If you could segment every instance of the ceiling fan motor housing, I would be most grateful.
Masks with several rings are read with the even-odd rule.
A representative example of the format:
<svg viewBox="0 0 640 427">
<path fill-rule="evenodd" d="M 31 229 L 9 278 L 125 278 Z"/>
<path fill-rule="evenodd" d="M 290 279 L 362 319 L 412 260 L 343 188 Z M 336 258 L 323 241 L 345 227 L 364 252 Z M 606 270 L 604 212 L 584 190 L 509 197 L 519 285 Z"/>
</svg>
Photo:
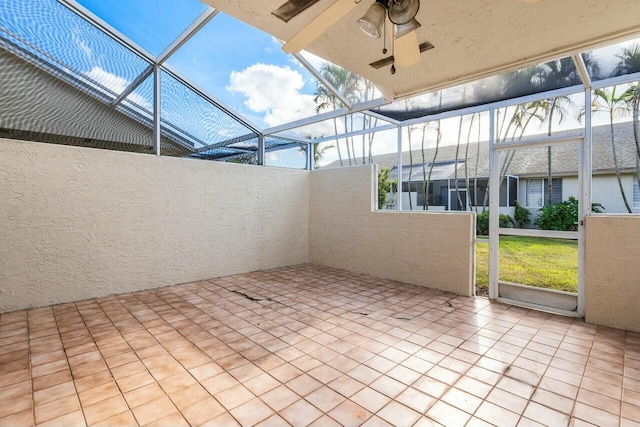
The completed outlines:
<svg viewBox="0 0 640 427">
<path fill-rule="evenodd" d="M 415 18 L 419 10 L 420 4 L 420 0 L 386 0 L 389 18 L 392 23 L 398 25 L 403 25 L 408 23 Z"/>
</svg>

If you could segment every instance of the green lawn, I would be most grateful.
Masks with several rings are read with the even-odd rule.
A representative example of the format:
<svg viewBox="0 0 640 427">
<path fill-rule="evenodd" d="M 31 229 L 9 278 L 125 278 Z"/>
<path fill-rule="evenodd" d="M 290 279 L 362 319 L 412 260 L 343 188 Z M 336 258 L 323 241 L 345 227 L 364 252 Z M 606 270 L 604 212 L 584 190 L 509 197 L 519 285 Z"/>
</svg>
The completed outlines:
<svg viewBox="0 0 640 427">
<path fill-rule="evenodd" d="M 500 275 L 499 280 L 503 281 L 573 292 L 577 292 L 578 243 L 574 240 L 568 240 L 515 236 L 500 236 Z M 479 238 L 476 247 L 476 279 L 478 296 L 488 293 L 488 254 L 489 250 L 488 239 Z"/>
</svg>

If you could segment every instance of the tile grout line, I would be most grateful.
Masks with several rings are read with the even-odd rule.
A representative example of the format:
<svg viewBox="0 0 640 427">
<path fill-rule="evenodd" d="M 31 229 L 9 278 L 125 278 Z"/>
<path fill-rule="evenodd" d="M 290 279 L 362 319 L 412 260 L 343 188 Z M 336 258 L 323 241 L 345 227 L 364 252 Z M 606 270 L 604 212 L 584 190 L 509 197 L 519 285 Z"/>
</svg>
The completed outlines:
<svg viewBox="0 0 640 427">
<path fill-rule="evenodd" d="M 28 349 L 29 365 L 29 374 L 31 394 L 32 409 L 33 425 L 36 426 L 35 402 L 35 392 L 33 384 L 33 369 L 31 349 L 31 342 L 30 338 L 31 328 L 28 315 L 29 311 L 26 312 L 27 336 Z"/>
<path fill-rule="evenodd" d="M 67 349 L 64 344 L 58 323 L 58 320 L 55 313 L 55 310 L 52 310 L 54 318 L 60 337 L 65 357 L 69 371 L 71 375 L 72 381 L 80 407 L 85 423 L 88 427 L 89 424 L 87 420 L 84 408 L 80 399 L 80 394 L 77 389 L 75 378 L 69 362 L 69 357 L 67 353 Z M 82 316 L 78 309 L 78 312 L 81 317 L 83 323 L 88 330 L 85 320 Z M 77 309 L 76 303 L 73 303 L 73 306 Z"/>
</svg>

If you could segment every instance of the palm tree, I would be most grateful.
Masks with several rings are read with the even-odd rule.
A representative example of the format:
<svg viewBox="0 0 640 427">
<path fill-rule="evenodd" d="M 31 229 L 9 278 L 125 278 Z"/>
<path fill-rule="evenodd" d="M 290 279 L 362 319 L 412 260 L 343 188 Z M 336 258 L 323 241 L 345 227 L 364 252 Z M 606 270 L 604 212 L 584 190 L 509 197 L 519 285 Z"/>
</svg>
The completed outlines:
<svg viewBox="0 0 640 427">
<path fill-rule="evenodd" d="M 513 141 L 522 139 L 526 130 L 530 125 L 533 120 L 543 121 L 543 117 L 539 112 L 541 108 L 540 102 L 531 102 L 531 103 L 516 105 L 503 134 L 499 128 L 498 132 L 497 143 L 504 142 L 509 139 Z M 498 188 L 501 188 L 503 182 L 515 154 L 515 150 L 508 150 L 505 155 L 505 159 L 500 171 L 500 178 Z M 484 195 L 483 206 L 483 210 L 487 206 L 489 195 L 488 188 Z M 509 111 L 504 111 L 505 117 Z M 504 125 L 504 117 L 502 122 Z"/>
<path fill-rule="evenodd" d="M 429 169 L 428 176 L 424 177 L 424 141 L 428 123 L 426 123 L 422 129 L 422 145 L 423 167 L 423 199 L 425 200 L 423 210 L 429 210 L 429 187 L 434 166 L 436 162 L 442 135 L 441 132 L 441 120 L 436 120 L 436 141 L 434 153 Z M 439 96 L 438 106 L 438 110 L 442 108 L 443 91 L 441 90 L 436 92 L 433 96 Z"/>
<path fill-rule="evenodd" d="M 616 95 L 617 85 L 610 88 L 598 89 L 594 89 L 594 96 L 592 100 L 591 109 L 593 113 L 606 113 L 609 118 L 611 145 L 615 171 L 620 193 L 628 213 L 632 213 L 632 210 L 628 202 L 621 179 L 620 171 L 615 142 L 614 131 L 614 120 L 627 114 L 629 110 L 629 99 L 626 92 L 620 95 Z M 584 117 L 585 111 L 579 111 L 578 120 L 581 122 Z"/>
<path fill-rule="evenodd" d="M 425 165 L 426 165 L 425 158 L 425 151 L 426 131 L 430 123 L 426 122 L 419 126 L 421 133 L 421 148 L 422 160 L 423 184 L 422 188 L 423 200 L 423 210 L 428 209 L 429 197 L 428 184 L 426 176 L 426 172 Z"/>
<path fill-rule="evenodd" d="M 469 146 L 471 139 L 471 134 L 474 123 L 475 117 L 480 113 L 475 113 L 471 115 L 467 137 L 465 149 L 465 157 L 464 168 L 465 182 L 467 205 L 468 203 L 467 210 L 472 210 L 470 192 L 470 183 L 468 167 L 469 153 Z M 478 141 L 478 147 L 479 145 L 479 139 Z M 480 126 L 480 123 L 477 125 Z"/>
<path fill-rule="evenodd" d="M 407 179 L 407 190 L 409 194 L 409 210 L 412 211 L 413 209 L 413 202 L 411 199 L 411 176 L 413 173 L 413 149 L 411 145 L 411 133 L 414 127 L 410 126 L 407 129 L 407 133 L 409 145 L 409 176 Z M 400 169 L 398 169 L 398 185 L 400 186 L 400 190 L 402 190 L 402 175 L 404 175 Z M 398 194 L 402 195 L 402 191 L 398 191 Z M 405 102 L 406 105 L 406 99 Z"/>
<path fill-rule="evenodd" d="M 325 63 L 320 70 L 320 74 L 344 97 L 348 100 L 356 98 L 358 84 L 358 76 L 351 72 L 333 64 Z M 324 110 L 336 110 L 341 103 L 338 97 L 318 80 L 316 87 L 315 96 L 314 100 L 317 104 L 316 109 L 316 114 Z M 343 161 L 339 140 L 336 143 L 340 165 L 343 166 Z M 335 134 L 338 135 L 337 118 L 333 118 Z M 347 152 L 350 166 L 352 162 L 347 139 Z M 347 124 L 345 119 L 345 133 Z"/>
<path fill-rule="evenodd" d="M 312 143 L 313 162 L 314 168 L 318 167 L 320 162 L 324 157 L 327 152 L 335 147 L 332 145 L 325 145 L 321 147 L 319 143 Z M 306 155 L 308 145 L 301 145 L 299 149 L 302 153 L 303 151 Z M 313 139 L 309 136 L 307 136 L 306 139 Z"/>
<path fill-rule="evenodd" d="M 630 86 L 624 94 L 628 100 L 628 104 L 631 110 L 633 123 L 634 136 L 636 147 L 636 177 L 639 187 L 640 185 L 640 96 L 640 82 L 636 82 L 634 85 Z M 611 74 L 618 75 L 628 74 L 640 71 L 640 45 L 636 44 L 631 47 L 623 49 L 621 54 L 615 56 L 620 60 Z"/>
<path fill-rule="evenodd" d="M 463 203 L 460 194 L 459 184 L 458 179 L 458 162 L 460 147 L 462 136 L 463 120 L 463 116 L 459 116 L 459 123 L 457 135 L 457 140 L 455 156 L 455 167 L 454 171 L 455 189 L 459 210 Z"/>
<path fill-rule="evenodd" d="M 581 80 L 571 56 L 561 59 L 549 62 L 538 68 L 538 72 L 534 80 L 538 80 L 540 84 L 547 86 L 558 87 L 562 87 L 579 84 Z M 545 99 L 540 101 L 541 106 L 544 113 L 544 119 L 548 125 L 548 131 L 547 135 L 551 137 L 554 116 L 557 116 L 559 124 L 565 119 L 568 113 L 567 108 L 571 106 L 571 99 L 567 96 L 562 96 Z M 552 147 L 548 145 L 547 150 L 548 172 L 546 205 L 552 205 Z M 592 70 L 594 66 L 594 62 L 587 56 L 585 62 L 587 68 Z"/>
<path fill-rule="evenodd" d="M 481 138 L 481 131 L 482 125 L 481 127 L 482 119 L 480 113 L 476 113 L 478 114 L 478 125 L 477 146 L 475 163 L 474 180 L 474 195 L 473 199 L 474 203 L 474 209 L 477 214 L 478 198 L 477 192 L 478 184 L 478 173 L 480 152 Z"/>
<path fill-rule="evenodd" d="M 408 183 L 408 188 L 409 210 L 413 210 L 413 206 L 411 196 L 411 179 L 413 171 L 413 160 L 412 137 L 412 131 L 417 128 L 410 126 L 407 129 L 408 136 L 409 152 L 409 160 Z M 398 168 L 398 184 L 399 186 L 398 197 L 402 197 L 403 189 L 403 171 Z M 410 107 L 408 99 L 404 99 L 405 110 L 409 111 Z"/>
<path fill-rule="evenodd" d="M 376 88 L 374 84 L 366 79 L 361 79 L 364 86 L 364 97 L 360 100 L 364 102 L 374 98 L 376 92 Z M 373 162 L 372 153 L 372 147 L 375 136 L 375 132 L 373 132 L 368 134 L 368 162 L 371 163 Z M 364 117 L 364 128 L 374 128 L 377 126 L 378 120 L 375 116 L 374 118 L 366 115 Z M 364 155 L 364 144 L 363 146 L 363 157 Z M 364 142 L 364 134 L 363 136 L 363 144 Z"/>
<path fill-rule="evenodd" d="M 554 116 L 557 116 L 558 122 L 559 124 L 563 122 L 568 115 L 568 109 L 572 104 L 571 98 L 567 96 L 559 96 L 554 98 L 541 100 L 541 104 L 544 114 L 544 119 L 547 123 L 547 136 L 551 136 L 552 132 L 552 128 L 554 120 Z M 552 205 L 552 147 L 548 145 L 547 150 L 548 171 L 547 184 L 547 192 L 546 205 Z"/>
</svg>

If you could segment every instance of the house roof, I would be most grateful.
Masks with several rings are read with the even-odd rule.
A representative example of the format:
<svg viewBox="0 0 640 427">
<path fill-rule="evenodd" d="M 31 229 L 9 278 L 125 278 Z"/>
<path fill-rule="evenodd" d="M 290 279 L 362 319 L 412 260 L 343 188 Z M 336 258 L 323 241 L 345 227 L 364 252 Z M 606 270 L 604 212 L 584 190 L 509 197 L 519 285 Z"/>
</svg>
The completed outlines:
<svg viewBox="0 0 640 427">
<path fill-rule="evenodd" d="M 547 176 L 547 147 L 542 147 L 516 150 L 512 159 L 507 174 L 519 176 Z M 470 176 L 489 177 L 489 145 L 486 140 L 479 143 L 470 143 L 467 151 L 466 144 L 461 144 L 458 155 L 458 177 L 465 177 L 465 162 Z M 593 173 L 606 173 L 614 171 L 614 166 L 609 125 L 594 127 L 592 133 L 593 159 Z M 632 122 L 627 122 L 614 125 L 614 137 L 620 170 L 629 171 L 635 170 L 635 143 Z M 554 176 L 568 176 L 577 174 L 578 163 L 577 142 L 552 146 L 552 165 Z M 403 169 L 412 164 L 416 169 L 420 170 L 422 165 L 431 163 L 435 152 L 435 148 L 424 149 L 424 158 L 421 150 L 416 150 L 403 152 Z M 436 165 L 452 164 L 456 158 L 456 145 L 439 146 L 436 161 Z M 381 167 L 387 167 L 393 170 L 397 165 L 397 153 L 382 154 L 372 156 L 372 163 L 376 163 Z M 324 167 L 339 167 L 339 161 L 334 161 Z M 450 178 L 455 178 L 455 169 L 451 168 Z M 405 178 L 409 174 L 407 170 L 402 173 Z M 441 174 L 440 179 L 446 179 L 445 175 Z M 503 164 L 504 153 L 500 157 Z M 478 159 L 476 176 L 476 158 Z M 468 161 L 464 162 L 466 153 Z"/>
</svg>

